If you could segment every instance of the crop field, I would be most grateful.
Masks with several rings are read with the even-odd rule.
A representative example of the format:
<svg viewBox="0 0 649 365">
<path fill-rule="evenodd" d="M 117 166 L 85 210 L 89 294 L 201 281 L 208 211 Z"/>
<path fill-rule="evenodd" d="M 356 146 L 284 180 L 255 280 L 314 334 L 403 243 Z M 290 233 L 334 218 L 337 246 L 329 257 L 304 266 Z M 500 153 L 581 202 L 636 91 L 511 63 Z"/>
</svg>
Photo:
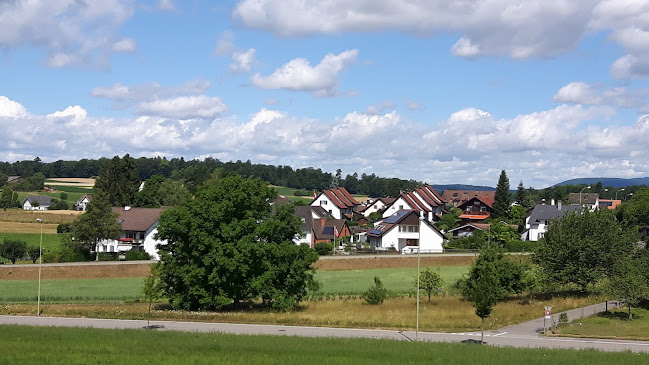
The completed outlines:
<svg viewBox="0 0 649 365">
<path fill-rule="evenodd" d="M 316 278 L 322 285 L 321 293 L 325 295 L 359 295 L 366 291 L 370 286 L 374 284 L 374 277 L 378 276 L 388 291 L 394 294 L 400 294 L 415 293 L 413 282 L 417 272 L 416 268 L 391 268 L 385 269 L 348 270 L 342 271 L 317 271 Z M 448 292 L 453 283 L 463 275 L 468 272 L 469 266 L 439 266 L 441 276 L 444 280 L 444 286 L 443 291 Z M 436 271 L 437 267 L 431 267 L 431 271 Z M 425 266 L 420 269 L 425 271 Z"/>
<path fill-rule="evenodd" d="M 23 233 L 18 233 L 0 232 L 0 243 L 6 239 L 11 240 L 19 240 L 27 242 L 27 246 L 34 246 L 38 247 L 40 244 L 40 234 L 33 233 L 29 234 Z M 61 243 L 60 240 L 60 236 L 56 234 L 43 234 L 43 250 L 49 250 L 54 251 L 59 249 Z"/>
<path fill-rule="evenodd" d="M 92 188 L 95 184 L 95 179 L 91 178 L 56 178 L 52 179 L 46 179 L 45 184 L 53 186 L 55 185 L 60 186 L 70 186 L 87 187 Z"/>
<path fill-rule="evenodd" d="M 628 353 L 610 353 L 591 351 L 505 348 L 459 344 L 413 342 L 373 339 L 304 338 L 284 336 L 238 335 L 211 333 L 191 333 L 187 332 L 74 328 L 16 326 L 0 326 L 0 354 L 2 361 L 11 364 L 37 363 L 54 365 L 95 364 L 237 364 L 247 365 L 262 364 L 275 364 L 282 365 L 315 363 L 322 364 L 437 364 L 444 365 L 467 364 L 574 364 L 583 363 L 592 365 L 607 364 L 646 364 L 648 355 Z"/>
<path fill-rule="evenodd" d="M 0 232 L 5 233 L 35 233 L 40 234 L 41 230 L 41 224 L 36 222 L 32 223 L 6 222 L 0 221 Z M 56 234 L 57 224 L 48 224 L 42 223 L 42 229 L 44 234 Z"/>
<path fill-rule="evenodd" d="M 41 302 L 88 302 L 92 301 L 107 302 L 115 302 L 143 298 L 141 292 L 142 278 L 112 278 L 108 279 L 75 279 L 53 280 L 41 280 Z M 38 280 L 0 280 L 0 303 L 25 302 L 33 302 L 37 299 Z"/>
<path fill-rule="evenodd" d="M 6 211 L 0 210 L 0 222 L 35 223 L 37 218 L 41 218 L 45 224 L 52 224 L 71 223 L 81 212 L 68 210 L 36 211 L 24 211 L 26 210 L 15 208 L 17 209 L 7 209 Z"/>
</svg>

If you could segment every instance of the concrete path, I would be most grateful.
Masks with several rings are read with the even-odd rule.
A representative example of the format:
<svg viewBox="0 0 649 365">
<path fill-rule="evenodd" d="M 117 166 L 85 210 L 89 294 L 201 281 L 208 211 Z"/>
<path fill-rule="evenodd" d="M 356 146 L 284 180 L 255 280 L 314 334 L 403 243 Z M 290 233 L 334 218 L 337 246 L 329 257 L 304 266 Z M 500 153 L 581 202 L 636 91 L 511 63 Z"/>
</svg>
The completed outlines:
<svg viewBox="0 0 649 365">
<path fill-rule="evenodd" d="M 480 340 L 480 332 L 454 333 L 445 333 L 400 331 L 318 327 L 213 323 L 166 321 L 151 321 L 152 330 L 171 331 L 210 332 L 236 334 L 277 335 L 312 337 L 368 338 L 414 341 L 447 342 L 475 342 Z M 502 347 L 539 348 L 594 349 L 605 351 L 628 351 L 649 353 L 649 342 L 570 338 L 543 337 L 538 335 L 543 326 L 542 318 L 498 330 L 485 332 L 485 342 L 489 345 Z M 42 326 L 83 327 L 114 329 L 144 329 L 148 322 L 141 320 L 126 320 L 50 317 L 18 316 L 0 316 L 0 324 L 8 324 Z M 569 311 L 568 316 L 574 319 L 604 310 L 602 304 Z"/>
</svg>

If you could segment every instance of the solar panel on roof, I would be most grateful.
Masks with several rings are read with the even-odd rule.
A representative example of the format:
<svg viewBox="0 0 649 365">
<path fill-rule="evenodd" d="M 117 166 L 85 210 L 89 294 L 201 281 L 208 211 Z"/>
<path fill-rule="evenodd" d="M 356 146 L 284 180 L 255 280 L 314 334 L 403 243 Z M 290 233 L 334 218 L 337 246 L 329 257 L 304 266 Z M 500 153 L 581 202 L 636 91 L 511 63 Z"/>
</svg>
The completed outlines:
<svg viewBox="0 0 649 365">
<path fill-rule="evenodd" d="M 384 220 L 384 223 L 389 223 L 393 224 L 395 223 L 404 216 L 410 212 L 406 211 L 397 211 L 397 212 Z"/>
<path fill-rule="evenodd" d="M 381 230 L 372 230 L 371 229 L 370 234 L 375 234 L 379 235 L 383 233 L 382 232 Z"/>
</svg>

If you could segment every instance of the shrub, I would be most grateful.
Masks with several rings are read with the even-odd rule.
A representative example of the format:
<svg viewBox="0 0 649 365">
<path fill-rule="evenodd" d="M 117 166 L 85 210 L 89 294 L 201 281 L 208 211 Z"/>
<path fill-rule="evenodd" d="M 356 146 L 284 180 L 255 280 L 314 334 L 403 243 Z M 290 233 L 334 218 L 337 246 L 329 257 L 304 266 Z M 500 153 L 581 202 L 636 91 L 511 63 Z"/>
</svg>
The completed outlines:
<svg viewBox="0 0 649 365">
<path fill-rule="evenodd" d="M 60 199 L 64 201 L 68 199 L 68 193 L 64 192 L 63 192 L 61 193 L 60 194 Z"/>
<path fill-rule="evenodd" d="M 294 196 L 310 196 L 313 194 L 311 193 L 305 189 L 294 190 Z"/>
<path fill-rule="evenodd" d="M 64 200 L 60 200 L 55 202 L 47 209 L 52 210 L 67 210 L 70 208 L 68 202 Z"/>
<path fill-rule="evenodd" d="M 383 285 L 379 277 L 375 275 L 374 280 L 375 284 L 368 289 L 368 291 L 364 294 L 364 298 L 367 303 L 371 305 L 377 305 L 382 304 L 387 296 L 387 290 Z"/>
<path fill-rule="evenodd" d="M 70 233 L 71 231 L 71 224 L 69 223 L 62 223 L 57 226 L 57 233 Z"/>
<path fill-rule="evenodd" d="M 314 248 L 318 254 L 322 256 L 331 254 L 333 250 L 333 245 L 332 243 L 322 242 L 317 242 L 319 243 L 315 243 Z"/>
<path fill-rule="evenodd" d="M 43 263 L 58 263 L 59 261 L 59 256 L 57 253 L 49 251 L 43 253 L 42 260 Z"/>
<path fill-rule="evenodd" d="M 101 261 L 118 261 L 119 257 L 119 254 L 114 252 L 100 252 L 98 255 L 98 260 Z"/>
<path fill-rule="evenodd" d="M 131 250 L 125 252 L 125 260 L 129 261 L 138 260 L 151 260 L 151 256 L 147 253 L 148 252 L 131 249 Z"/>
<path fill-rule="evenodd" d="M 530 241 L 526 241 L 514 240 L 512 241 L 508 241 L 506 245 L 507 251 L 512 252 L 533 252 L 536 248 L 538 246 L 538 242 Z"/>
</svg>

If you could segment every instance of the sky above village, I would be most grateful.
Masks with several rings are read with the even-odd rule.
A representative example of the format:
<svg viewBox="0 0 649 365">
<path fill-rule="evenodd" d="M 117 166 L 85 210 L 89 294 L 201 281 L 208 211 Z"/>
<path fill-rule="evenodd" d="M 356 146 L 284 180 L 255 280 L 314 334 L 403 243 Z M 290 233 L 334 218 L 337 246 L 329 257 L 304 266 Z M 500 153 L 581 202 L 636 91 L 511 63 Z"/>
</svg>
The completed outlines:
<svg viewBox="0 0 649 365">
<path fill-rule="evenodd" d="M 217 1 L 195 0 L 0 0 L 0 160 L 9 162 L 40 157 L 45 162 L 119 155 L 212 158 L 336 171 L 420 180 L 434 184 L 457 183 L 495 186 L 501 169 L 506 170 L 513 188 L 521 181 L 539 189 L 573 177 L 649 177 L 649 1 L 499 0 L 233 0 Z"/>
</svg>

